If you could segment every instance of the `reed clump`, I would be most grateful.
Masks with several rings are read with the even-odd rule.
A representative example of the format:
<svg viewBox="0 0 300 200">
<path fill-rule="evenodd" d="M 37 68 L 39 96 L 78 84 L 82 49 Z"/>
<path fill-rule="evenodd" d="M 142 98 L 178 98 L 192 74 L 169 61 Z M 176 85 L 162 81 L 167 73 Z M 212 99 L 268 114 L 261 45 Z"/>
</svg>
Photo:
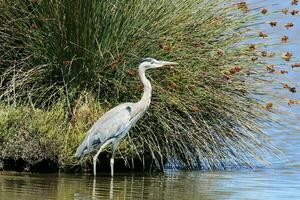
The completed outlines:
<svg viewBox="0 0 300 200">
<path fill-rule="evenodd" d="M 258 101 L 252 97 L 251 72 L 256 70 L 253 64 L 256 49 L 251 49 L 243 42 L 259 36 L 247 33 L 247 25 L 253 23 L 257 16 L 240 10 L 232 0 L 184 0 L 180 1 L 162 0 L 153 1 L 139 0 L 112 0 L 108 1 L 94 0 L 87 1 L 59 0 L 48 1 L 44 0 L 2 0 L 0 4 L 0 65 L 1 125 L 0 129 L 1 157 L 21 158 L 33 164 L 45 159 L 50 159 L 58 163 L 60 168 L 64 169 L 78 165 L 84 166 L 91 161 L 89 157 L 77 162 L 73 157 L 76 148 L 92 124 L 106 111 L 120 103 L 139 100 L 143 88 L 137 76 L 137 66 L 142 58 L 147 57 L 179 62 L 181 66 L 148 72 L 153 86 L 153 100 L 147 113 L 130 132 L 120 146 L 119 157 L 128 160 L 133 159 L 142 160 L 148 154 L 158 168 L 168 160 L 175 166 L 179 164 L 185 168 L 219 169 L 241 166 L 252 166 L 257 160 L 264 161 L 263 157 L 267 149 L 265 136 L 259 127 L 265 120 L 266 115 L 259 105 Z"/>
</svg>

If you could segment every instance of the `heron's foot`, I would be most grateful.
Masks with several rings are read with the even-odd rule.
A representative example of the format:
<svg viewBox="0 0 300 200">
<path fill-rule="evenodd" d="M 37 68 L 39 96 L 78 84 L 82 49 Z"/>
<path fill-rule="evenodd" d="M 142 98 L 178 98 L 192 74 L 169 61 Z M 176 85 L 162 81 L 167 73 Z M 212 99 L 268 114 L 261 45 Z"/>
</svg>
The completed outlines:
<svg viewBox="0 0 300 200">
<path fill-rule="evenodd" d="M 112 157 L 110 161 L 111 171 L 111 176 L 115 175 L 114 174 L 114 160 Z"/>
</svg>

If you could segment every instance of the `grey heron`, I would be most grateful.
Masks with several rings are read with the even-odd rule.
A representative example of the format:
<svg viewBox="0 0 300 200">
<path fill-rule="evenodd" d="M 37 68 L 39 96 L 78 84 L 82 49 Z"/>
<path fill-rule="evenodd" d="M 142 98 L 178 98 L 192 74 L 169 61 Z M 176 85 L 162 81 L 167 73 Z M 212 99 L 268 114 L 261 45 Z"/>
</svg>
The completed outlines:
<svg viewBox="0 0 300 200">
<path fill-rule="evenodd" d="M 145 72 L 149 69 L 153 69 L 168 65 L 176 65 L 179 63 L 165 61 L 161 61 L 151 58 L 145 58 L 139 66 L 138 68 L 140 80 L 144 86 L 144 91 L 142 97 L 138 102 L 134 103 L 124 103 L 117 106 L 113 108 L 107 112 L 101 117 L 98 120 L 87 133 L 87 134 L 83 141 L 79 146 L 76 151 L 75 157 L 79 158 L 93 151 L 98 150 L 96 154 L 93 158 L 93 172 L 96 176 L 96 164 L 98 157 L 102 150 L 110 144 L 112 144 L 112 156 L 110 160 L 111 173 L 112 177 L 114 173 L 114 160 L 115 152 L 121 140 L 129 131 L 132 126 L 141 118 L 148 108 L 150 104 L 151 100 L 151 96 L 152 88 L 150 82 L 146 77 Z"/>
</svg>

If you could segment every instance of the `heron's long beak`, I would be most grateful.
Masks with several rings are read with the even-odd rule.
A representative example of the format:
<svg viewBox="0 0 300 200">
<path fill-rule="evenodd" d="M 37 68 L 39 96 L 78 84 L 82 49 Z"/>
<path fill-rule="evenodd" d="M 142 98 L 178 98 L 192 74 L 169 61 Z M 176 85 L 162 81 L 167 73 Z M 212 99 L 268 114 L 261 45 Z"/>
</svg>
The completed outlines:
<svg viewBox="0 0 300 200">
<path fill-rule="evenodd" d="M 175 62 L 161 61 L 157 61 L 155 64 L 155 68 L 158 68 L 163 66 L 167 66 L 168 64 L 168 66 L 173 65 L 177 65 L 179 64 Z"/>
</svg>

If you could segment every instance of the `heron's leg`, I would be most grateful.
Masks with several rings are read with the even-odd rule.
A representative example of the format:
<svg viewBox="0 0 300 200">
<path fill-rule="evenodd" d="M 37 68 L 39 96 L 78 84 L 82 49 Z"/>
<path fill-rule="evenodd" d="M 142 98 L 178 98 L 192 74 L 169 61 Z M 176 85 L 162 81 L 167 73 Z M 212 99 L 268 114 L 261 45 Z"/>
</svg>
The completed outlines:
<svg viewBox="0 0 300 200">
<path fill-rule="evenodd" d="M 96 175 L 96 165 L 98 157 L 101 152 L 111 141 L 112 140 L 109 140 L 105 142 L 100 148 L 97 153 L 93 158 L 93 173 L 95 177 Z"/>
<path fill-rule="evenodd" d="M 112 177 L 114 173 L 114 155 L 112 155 L 112 158 L 110 160 L 111 174 Z"/>
<path fill-rule="evenodd" d="M 112 156 L 110 160 L 111 174 L 112 177 L 114 173 L 114 157 L 115 151 L 113 147 Z"/>
<path fill-rule="evenodd" d="M 96 175 L 96 165 L 98 157 L 103 148 L 101 147 L 97 153 L 93 158 L 93 173 L 95 177 Z"/>
<path fill-rule="evenodd" d="M 115 143 L 113 143 L 112 148 L 112 156 L 110 161 L 111 171 L 111 176 L 113 176 L 114 172 L 114 160 L 115 152 L 118 146 L 119 142 Z"/>
</svg>

